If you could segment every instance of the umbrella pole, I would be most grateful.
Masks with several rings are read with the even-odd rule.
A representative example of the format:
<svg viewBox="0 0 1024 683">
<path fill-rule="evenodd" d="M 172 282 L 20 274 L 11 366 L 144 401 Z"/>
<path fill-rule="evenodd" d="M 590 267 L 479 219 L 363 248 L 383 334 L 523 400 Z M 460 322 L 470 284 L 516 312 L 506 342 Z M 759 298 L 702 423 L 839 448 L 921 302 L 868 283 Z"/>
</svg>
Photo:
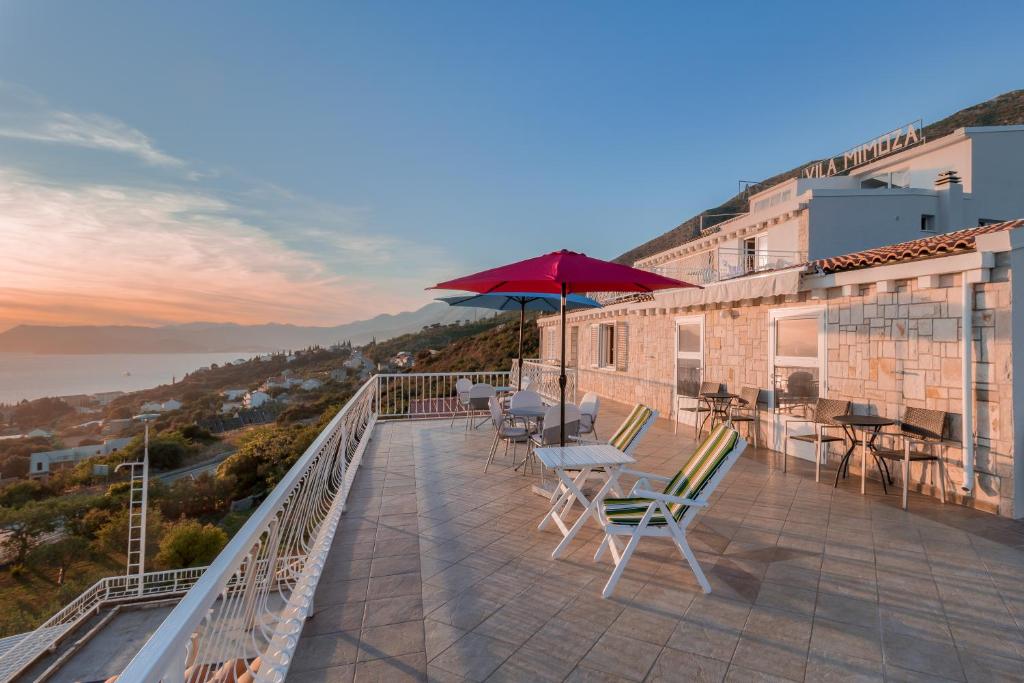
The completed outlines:
<svg viewBox="0 0 1024 683">
<path fill-rule="evenodd" d="M 566 345 L 566 307 L 567 285 L 564 281 L 561 285 L 560 313 L 561 319 L 561 343 L 559 384 L 560 392 L 560 446 L 564 447 L 566 442 L 565 429 L 565 393 L 567 381 L 565 365 Z"/>
<path fill-rule="evenodd" d="M 523 358 L 523 339 L 525 319 L 525 310 L 526 302 L 524 300 L 520 302 L 521 306 L 521 314 L 519 336 L 518 363 L 518 381 L 517 390 L 521 390 L 522 386 Z"/>
</svg>

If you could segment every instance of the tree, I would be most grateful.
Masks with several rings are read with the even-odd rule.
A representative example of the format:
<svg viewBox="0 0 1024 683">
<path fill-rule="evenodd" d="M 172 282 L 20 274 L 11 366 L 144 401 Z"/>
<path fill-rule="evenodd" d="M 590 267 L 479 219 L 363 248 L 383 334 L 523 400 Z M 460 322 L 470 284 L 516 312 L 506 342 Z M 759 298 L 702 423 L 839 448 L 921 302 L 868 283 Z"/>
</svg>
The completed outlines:
<svg viewBox="0 0 1024 683">
<path fill-rule="evenodd" d="M 0 506 L 12 508 L 20 507 L 26 503 L 44 498 L 54 493 L 47 486 L 38 480 L 19 480 L 0 488 Z"/>
<path fill-rule="evenodd" d="M 88 555 L 89 545 L 86 539 L 80 536 L 69 535 L 50 543 L 46 543 L 35 548 L 30 555 L 32 561 L 52 566 L 58 570 L 56 580 L 57 586 L 63 586 L 66 578 L 66 572 L 74 562 Z"/>
<path fill-rule="evenodd" d="M 149 463 L 155 469 L 174 469 L 181 466 L 186 456 L 193 452 L 195 447 L 178 432 L 165 432 L 155 435 L 151 435 L 149 445 Z M 131 462 L 141 460 L 144 448 L 144 438 L 139 436 L 134 439 L 117 455 L 119 460 L 125 462 Z"/>
<path fill-rule="evenodd" d="M 111 514 L 108 520 L 99 527 L 95 534 L 94 546 L 97 550 L 110 554 L 123 555 L 127 552 L 128 536 L 128 509 L 124 508 Z M 164 531 L 164 524 L 163 517 L 159 510 L 151 508 L 147 512 L 146 548 L 150 552 L 158 546 Z"/>
<path fill-rule="evenodd" d="M 265 427 L 252 431 L 236 452 L 227 458 L 218 468 L 218 477 L 233 477 L 235 482 L 234 499 L 260 494 L 274 487 L 320 432 L 316 426 L 289 425 L 287 426 Z"/>
<path fill-rule="evenodd" d="M 44 535 L 54 531 L 59 521 L 53 510 L 41 501 L 34 501 L 17 508 L 0 510 L 0 527 L 7 532 L 0 544 L 7 558 L 16 566 L 23 565 L 30 551 L 40 542 Z"/>
<path fill-rule="evenodd" d="M 160 548 L 155 560 L 158 566 L 165 569 L 175 569 L 209 565 L 226 544 L 229 537 L 223 531 L 211 524 L 201 524 L 194 520 L 183 519 L 170 527 L 160 543 Z"/>
</svg>

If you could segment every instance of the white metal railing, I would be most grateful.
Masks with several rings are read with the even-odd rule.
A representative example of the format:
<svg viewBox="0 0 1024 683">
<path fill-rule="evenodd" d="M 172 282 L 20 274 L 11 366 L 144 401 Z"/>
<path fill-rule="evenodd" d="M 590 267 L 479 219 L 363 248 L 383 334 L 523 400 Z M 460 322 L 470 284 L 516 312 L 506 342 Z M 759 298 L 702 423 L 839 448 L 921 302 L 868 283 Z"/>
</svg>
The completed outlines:
<svg viewBox="0 0 1024 683">
<path fill-rule="evenodd" d="M 98 581 L 36 629 L 20 637 L 16 645 L 7 649 L 0 657 L 0 681 L 5 683 L 12 680 L 52 647 L 65 635 L 94 614 L 103 606 L 117 602 L 147 600 L 162 596 L 171 596 L 188 591 L 204 571 L 205 567 L 149 572 L 143 575 L 142 590 L 140 595 L 138 575 L 106 577 Z"/>
<path fill-rule="evenodd" d="M 703 285 L 748 275 L 791 267 L 806 261 L 805 255 L 800 251 L 754 250 L 739 248 L 719 247 L 664 266 L 655 266 L 643 268 L 652 272 L 689 282 Z"/>
<path fill-rule="evenodd" d="M 558 360 L 523 359 L 523 386 L 529 384 L 529 388 L 551 402 L 557 402 L 560 398 L 559 384 L 560 366 Z M 575 368 L 567 367 L 566 372 L 567 379 L 566 390 L 566 400 L 575 403 L 577 399 L 577 372 Z M 510 382 L 510 386 L 518 386 L 519 373 L 518 364 L 513 362 Z"/>
<path fill-rule="evenodd" d="M 409 419 L 428 419 L 451 416 L 465 411 L 458 401 L 456 386 L 459 379 L 465 378 L 474 384 L 485 383 L 496 387 L 509 385 L 511 373 L 507 371 L 485 371 L 480 372 L 446 373 L 397 373 L 376 375 L 378 416 L 382 419 L 404 418 Z M 473 411 L 482 415 L 488 411 Z"/>
<path fill-rule="evenodd" d="M 367 380 L 324 429 L 172 611 L 120 675 L 120 681 L 155 683 L 255 680 L 260 681 L 284 681 L 340 519 L 344 502 L 377 418 L 378 381 L 376 375 Z"/>
</svg>

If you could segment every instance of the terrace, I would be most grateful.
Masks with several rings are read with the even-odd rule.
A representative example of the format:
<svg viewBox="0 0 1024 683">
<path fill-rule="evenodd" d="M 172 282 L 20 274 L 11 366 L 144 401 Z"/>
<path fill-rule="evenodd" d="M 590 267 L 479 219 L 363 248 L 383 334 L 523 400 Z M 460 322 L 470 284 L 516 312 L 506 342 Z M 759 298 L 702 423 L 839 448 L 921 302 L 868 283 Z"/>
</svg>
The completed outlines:
<svg viewBox="0 0 1024 683">
<path fill-rule="evenodd" d="M 611 600 L 599 596 L 611 565 L 592 561 L 601 534 L 591 525 L 564 560 L 549 557 L 560 536 L 536 527 L 548 504 L 529 490 L 535 478 L 496 467 L 483 477 L 482 463 L 492 435 L 483 429 L 468 436 L 445 421 L 401 421 L 378 426 L 355 482 L 316 593 L 317 615 L 306 623 L 289 675 L 289 681 L 400 680 L 676 680 L 682 670 L 707 680 L 864 678 L 978 680 L 1020 676 L 1024 668 L 1024 585 L 1024 528 L 1016 523 L 916 496 L 908 513 L 899 508 L 897 495 L 861 495 L 853 480 L 834 488 L 813 482 L 813 467 L 791 463 L 786 475 L 773 464 L 776 453 L 749 450 L 730 474 L 690 537 L 714 589 L 705 596 L 668 541 L 642 543 Z M 636 455 L 642 469 L 670 473 L 696 444 L 663 421 L 647 434 Z M 625 406 L 611 404 L 602 419 L 606 429 L 624 418 Z"/>
<path fill-rule="evenodd" d="M 539 476 L 515 472 L 500 456 L 485 476 L 482 468 L 493 436 L 489 424 L 469 433 L 449 420 L 455 374 L 373 376 L 318 438 L 121 673 L 122 681 L 290 680 L 296 682 L 370 680 L 678 680 L 681 676 L 706 680 L 1017 680 L 1024 669 L 1024 524 L 912 494 L 909 512 L 900 508 L 900 495 L 871 486 L 863 497 L 855 477 L 840 483 L 814 482 L 813 465 L 793 458 L 783 474 L 779 453 L 749 447 L 687 534 L 713 588 L 705 595 L 668 541 L 653 538 L 641 543 L 611 599 L 600 597 L 612 565 L 592 560 L 601 532 L 590 522 L 563 559 L 550 559 L 560 535 L 536 529 L 549 504 L 531 491 Z M 659 419 L 634 452 L 640 469 L 672 474 L 696 446 L 687 429 L 675 435 L 670 422 Z M 599 424 L 605 437 L 623 419 L 629 407 L 604 400 Z M 509 372 L 477 373 L 474 381 L 509 382 Z"/>
</svg>

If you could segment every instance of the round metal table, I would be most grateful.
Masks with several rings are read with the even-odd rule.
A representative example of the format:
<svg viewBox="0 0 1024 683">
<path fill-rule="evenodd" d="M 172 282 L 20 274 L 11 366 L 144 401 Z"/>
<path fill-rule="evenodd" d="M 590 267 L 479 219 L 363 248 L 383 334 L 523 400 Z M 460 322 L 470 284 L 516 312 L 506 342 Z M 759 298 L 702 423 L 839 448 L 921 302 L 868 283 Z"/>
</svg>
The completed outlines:
<svg viewBox="0 0 1024 683">
<path fill-rule="evenodd" d="M 707 392 L 699 395 L 708 404 L 709 408 L 708 414 L 701 423 L 699 432 L 703 430 L 705 424 L 710 419 L 710 424 L 709 431 L 713 430 L 719 415 L 723 415 L 728 416 L 730 407 L 733 401 L 740 396 L 729 392 Z"/>
<path fill-rule="evenodd" d="M 874 454 L 874 443 L 883 427 L 896 424 L 896 420 L 874 415 L 859 415 L 851 414 L 834 417 L 834 421 L 842 426 L 850 439 L 851 444 L 840 463 L 834 487 L 838 485 L 839 476 L 844 470 L 848 472 L 849 462 L 858 441 L 856 434 L 857 429 L 861 431 L 861 467 L 862 471 L 861 482 L 861 490 L 862 496 L 866 491 L 866 472 L 867 454 L 870 449 L 880 472 L 883 488 L 883 492 L 887 493 L 885 464 Z"/>
</svg>

